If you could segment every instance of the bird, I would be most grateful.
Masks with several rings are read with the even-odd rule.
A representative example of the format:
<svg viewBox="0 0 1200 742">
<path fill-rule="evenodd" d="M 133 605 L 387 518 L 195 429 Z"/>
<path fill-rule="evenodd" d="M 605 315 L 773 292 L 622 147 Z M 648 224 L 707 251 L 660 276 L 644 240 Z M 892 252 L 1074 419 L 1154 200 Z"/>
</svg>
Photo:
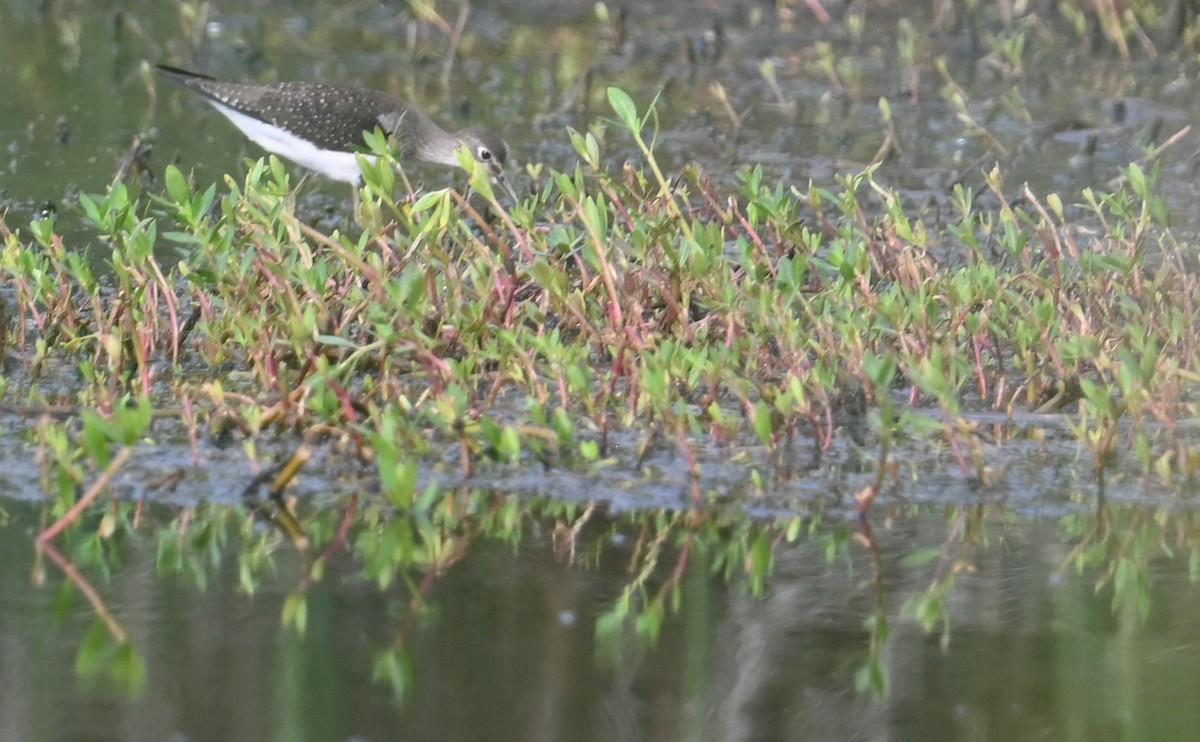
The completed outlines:
<svg viewBox="0 0 1200 742">
<path fill-rule="evenodd" d="M 457 152 L 464 146 L 514 200 L 518 200 L 504 173 L 508 150 L 501 138 L 482 126 L 470 126 L 451 134 L 417 108 L 386 93 L 368 88 L 298 81 L 263 84 L 226 81 L 162 64 L 155 68 L 166 80 L 199 94 L 249 138 L 264 149 L 334 180 L 361 186 L 362 174 L 356 156 L 367 150 L 363 134 L 379 128 L 396 139 L 402 159 L 409 157 L 429 163 L 458 167 Z M 377 159 L 366 153 L 369 162 Z"/>
</svg>

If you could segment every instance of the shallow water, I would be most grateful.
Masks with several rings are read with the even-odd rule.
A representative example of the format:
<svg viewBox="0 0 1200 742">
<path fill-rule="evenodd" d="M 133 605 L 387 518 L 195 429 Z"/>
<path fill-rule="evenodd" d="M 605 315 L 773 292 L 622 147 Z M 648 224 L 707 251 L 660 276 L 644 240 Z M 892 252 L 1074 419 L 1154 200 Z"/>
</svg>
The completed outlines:
<svg viewBox="0 0 1200 742">
<path fill-rule="evenodd" d="M 284 542 L 273 547 L 275 566 L 250 597 L 241 592 L 236 554 L 210 569 L 206 591 L 179 574 L 160 575 L 154 529 L 207 502 L 241 516 L 241 491 L 260 470 L 239 445 L 223 446 L 159 426 L 113 484 L 116 496 L 157 503 L 144 529 L 125 540 L 99 588 L 148 663 L 146 690 L 132 701 L 102 679 L 77 676 L 75 660 L 94 614 L 52 565 L 38 564 L 32 537 L 46 521 L 37 451 L 23 440 L 0 448 L 0 739 L 576 740 L 1191 739 L 1200 719 L 1191 697 L 1200 657 L 1194 565 L 1189 565 L 1192 497 L 1142 476 L 1091 482 L 1072 437 L 1051 430 L 1045 442 L 1010 441 L 995 453 L 1007 475 L 990 489 L 956 476 L 945 452 L 917 455 L 873 510 L 883 583 L 860 540 L 831 562 L 820 539 L 780 546 L 764 597 L 753 597 L 745 580 L 709 576 L 715 542 L 698 548 L 681 581 L 679 613 L 668 613 L 656 644 L 605 630 L 601 621 L 629 581 L 637 526 L 619 520 L 589 555 L 568 564 L 551 545 L 554 523 L 532 517 L 520 544 L 481 539 L 427 589 L 424 610 L 413 613 L 409 588 L 373 586 L 355 555 L 337 554 L 307 596 L 308 628 L 303 637 L 279 626 L 285 600 L 300 580 L 301 561 Z M 168 62 L 235 79 L 312 79 L 364 83 L 417 101 L 448 126 L 480 122 L 500 130 L 521 162 L 569 169 L 575 162 L 565 127 L 601 129 L 607 85 L 621 85 L 644 107 L 658 93 L 658 151 L 668 168 L 698 160 L 720 184 L 736 182 L 736 168 L 762 163 L 768 177 L 803 188 L 865 167 L 883 141 L 881 97 L 891 103 L 900 148 L 879 170 L 879 181 L 903 189 L 908 209 L 936 220 L 957 180 L 980 192 L 988 146 L 960 120 L 928 58 L 941 54 L 975 114 L 1002 146 L 1006 188 L 1061 192 L 1069 204 L 1082 187 L 1106 188 L 1120 167 L 1187 126 L 1197 105 L 1187 69 L 1141 56 L 1126 64 L 1110 48 L 1035 50 L 1019 77 L 1008 77 L 987 42 L 957 27 L 929 38 L 911 66 L 901 60 L 902 12 L 925 13 L 925 2 L 869 8 L 861 35 L 842 22 L 815 24 L 799 2 L 782 18 L 761 3 L 670 3 L 629 9 L 624 23 L 599 21 L 593 3 L 477 2 L 443 87 L 444 35 L 401 10 L 372 3 L 200 6 L 140 2 L 111 6 L 0 1 L 0 71 L 7 83 L 0 115 L 0 206 L 15 229 L 46 205 L 57 211 L 70 247 L 104 255 L 74 198 L 78 191 L 103 191 L 137 135 L 152 141 L 143 184 L 155 193 L 165 164 L 175 162 L 202 184 L 245 173 L 241 158 L 261 154 L 217 113 L 144 75 L 143 63 Z M 762 497 L 731 458 L 752 449 L 702 448 L 704 485 L 724 507 L 762 519 L 823 513 L 821 532 L 855 531 L 854 497 L 874 476 L 853 443 L 842 440 L 819 462 L 799 443 Z M 440 468 L 422 473 L 422 483 L 605 503 L 611 513 L 688 507 L 689 471 L 669 447 L 630 467 L 638 441 L 613 438 L 614 467 L 582 473 L 500 468 L 466 484 Z M 1067 552 L 1108 518 L 1143 539 L 1111 554 L 1144 564 L 1151 610 L 1144 621 L 1131 606 L 1113 610 L 1113 588 L 1101 569 L 1074 570 Z M 292 492 L 311 508 L 341 507 L 350 491 L 371 499 L 371 474 L 320 449 Z M 950 594 L 948 643 L 920 628 L 901 608 L 927 591 L 934 566 L 904 561 L 927 549 L 946 550 L 961 571 Z M 1162 186 L 1181 231 L 1192 229 L 1196 138 L 1187 131 L 1164 163 Z M 399 637 L 409 652 L 412 685 L 402 697 L 371 676 L 374 657 Z M 868 661 L 876 605 L 890 621 L 878 660 L 889 691 L 882 696 L 856 691 L 855 675 Z M 308 180 L 304 208 L 335 220 L 349 209 L 345 186 Z M 987 543 L 961 556 L 950 531 L 960 507 L 985 512 Z M 603 151 L 614 168 L 638 156 L 631 140 L 609 125 Z M 285 457 L 294 442 L 262 440 L 260 462 Z M 416 167 L 418 181 L 439 186 L 455 182 L 454 174 Z M 6 414 L 3 433 L 28 431 L 33 421 Z M 820 67 L 821 41 L 830 44 L 836 76 Z M 725 113 L 713 83 L 723 86 L 739 126 Z M 181 471 L 179 482 L 157 490 L 147 484 Z M 783 105 L 760 69 L 771 62 Z M 208 9 L 188 43 L 195 7 Z"/>
<path fill-rule="evenodd" d="M 244 171 L 239 158 L 262 155 L 216 112 L 152 77 L 148 64 L 166 62 L 237 80 L 307 79 L 365 84 L 414 100 L 449 128 L 473 122 L 491 126 L 507 139 L 516 161 L 570 169 L 576 160 L 565 130 L 595 128 L 612 115 L 603 92 L 609 84 L 626 88 L 643 109 L 657 95 L 657 152 L 668 169 L 698 161 L 718 182 L 732 183 L 736 169 L 761 163 L 770 178 L 800 186 L 832 184 L 835 175 L 860 171 L 878 153 L 886 132 L 880 101 L 890 102 L 897 146 L 880 170 L 879 180 L 904 192 L 915 210 L 944 207 L 955 182 L 984 193 L 982 173 L 999 161 L 1012 197 L 1027 181 L 1036 193 L 1059 192 L 1070 205 L 1083 187 L 1108 189 L 1119 168 L 1185 129 L 1197 105 L 1177 65 L 1139 56 L 1125 63 L 1105 44 L 1085 52 L 1056 14 L 1021 22 L 1064 37 L 1063 45 L 1037 44 L 1015 72 L 996 49 L 1012 32 L 988 12 L 974 35 L 953 24 L 930 37 L 915 31 L 930 25 L 926 4 L 865 5 L 860 32 L 842 18 L 820 25 L 798 6 L 779 16 L 754 3 L 720 3 L 706 8 L 683 2 L 611 11 L 604 21 L 591 3 L 476 3 L 453 64 L 446 65 L 447 40 L 434 24 L 418 23 L 406 12 L 366 3 L 344 3 L 333 13 L 299 2 L 282 9 L 198 6 L 208 12 L 195 19 L 174 6 L 139 1 L 118 11 L 104 5 L 63 6 L 20 0 L 0 3 L 0 70 L 9 82 L 0 116 L 0 139 L 9 154 L 0 171 L 0 188 L 14 228 L 44 207 L 55 208 L 72 230 L 82 221 L 74 193 L 103 191 L 138 135 L 153 146 L 144 162 L 152 190 L 167 163 L 176 162 L 203 184 Z M 1178 209 L 1176 226 L 1190 226 L 1198 139 L 1188 130 L 1166 153 L 1161 190 Z M 349 195 L 344 187 L 315 181 L 307 189 L 311 210 L 339 212 Z M 603 151 L 614 167 L 639 156 L 631 140 L 610 128 Z M 417 181 L 440 186 L 454 181 L 454 175 L 415 167 Z M 986 136 L 959 120 L 960 112 L 988 127 Z M 956 87 L 966 95 L 961 112 L 947 91 Z M 934 67 L 934 57 L 945 58 L 948 80 Z M 89 230 L 72 231 L 82 247 Z M 456 10 L 440 8 L 453 25 Z"/>
<path fill-rule="evenodd" d="M 279 626 L 282 601 L 296 583 L 299 565 L 290 550 L 277 551 L 275 573 L 252 598 L 239 593 L 236 563 L 215 569 L 204 592 L 180 576 L 159 577 L 151 543 L 131 543 L 105 594 L 148 661 L 145 694 L 128 701 L 102 683 L 75 677 L 72 657 L 91 616 L 76 597 L 64 620 L 58 620 L 59 580 L 32 587 L 31 508 L 9 503 L 0 585 L 6 597 L 0 615 L 0 739 L 324 740 L 661 740 L 1190 739 L 1200 715 L 1191 699 L 1200 661 L 1200 638 L 1194 621 L 1200 596 L 1189 582 L 1185 556 L 1159 559 L 1151 574 L 1154 611 L 1145 623 L 1131 610 L 1112 612 L 1110 590 L 1094 590 L 1096 576 L 1063 567 L 1062 535 L 1052 522 L 1020 520 L 1006 524 L 1002 509 L 987 518 L 994 535 L 951 596 L 952 632 L 945 647 L 910 621 L 894 620 L 880 661 L 891 692 L 884 699 L 855 692 L 855 672 L 865 663 L 871 634 L 865 626 L 878 602 L 890 614 L 927 587 L 929 570 L 902 561 L 914 548 L 937 547 L 944 538 L 944 513 L 935 507 L 897 516 L 879 535 L 884 580 L 878 589 L 863 551 L 828 564 L 818 543 L 783 547 L 764 598 L 706 574 L 704 550 L 696 553 L 683 578 L 681 612 L 665 619 L 657 644 L 642 644 L 630 633 L 606 635 L 598 621 L 631 577 L 625 569 L 635 535 L 622 527 L 603 540 L 602 556 L 593 567 L 572 566 L 555 557 L 547 531 L 535 526 L 519 548 L 483 540 L 426 591 L 424 608 L 414 615 L 403 587 L 381 591 L 367 582 L 347 555 L 330 560 L 326 579 L 308 592 L 308 628 L 303 638 Z M 413 670 L 409 695 L 401 701 L 371 675 L 372 657 L 402 636 Z"/>
</svg>

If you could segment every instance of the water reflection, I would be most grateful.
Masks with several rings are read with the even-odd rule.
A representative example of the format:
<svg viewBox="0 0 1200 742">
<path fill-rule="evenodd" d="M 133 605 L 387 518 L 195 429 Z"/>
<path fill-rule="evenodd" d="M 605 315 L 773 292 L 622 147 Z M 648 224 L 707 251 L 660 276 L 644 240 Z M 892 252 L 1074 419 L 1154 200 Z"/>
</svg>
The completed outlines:
<svg viewBox="0 0 1200 742">
<path fill-rule="evenodd" d="M 101 678 L 77 678 L 74 657 L 91 618 L 78 595 L 64 597 L 61 576 L 50 571 L 42 588 L 29 584 L 33 548 L 26 534 L 36 516 L 31 507 L 10 502 L 3 557 L 0 659 L 6 691 L 0 695 L 0 739 L 596 739 L 820 740 L 973 738 L 1016 739 L 1116 738 L 1184 739 L 1200 720 L 1188 697 L 1200 665 L 1200 644 L 1193 618 L 1200 606 L 1185 555 L 1159 559 L 1144 573 L 1154 605 L 1145 622 L 1132 602 L 1114 612 L 1111 588 L 1096 589 L 1098 570 L 1064 569 L 1063 533 L 1051 522 L 1013 522 L 998 511 L 975 524 L 991 532 L 964 553 L 947 600 L 951 634 L 927 633 L 903 613 L 911 598 L 927 593 L 932 567 L 907 557 L 945 543 L 948 512 L 924 511 L 896 517 L 877 531 L 883 573 L 878 581 L 863 545 L 815 537 L 777 546 L 771 579 L 762 598 L 755 598 L 742 578 L 727 583 L 710 572 L 723 544 L 696 541 L 655 642 L 630 627 L 609 634 L 602 623 L 632 579 L 640 536 L 632 521 L 598 521 L 580 536 L 575 563 L 565 563 L 550 522 L 530 523 L 521 544 L 480 538 L 445 573 L 378 589 L 348 552 L 329 560 L 323 579 L 307 592 L 307 626 L 303 637 L 279 625 L 284 603 L 303 573 L 300 557 L 280 541 L 267 574 L 248 597 L 236 558 L 208 571 L 201 590 L 187 574 L 158 575 L 154 539 L 130 539 L 102 591 L 145 657 L 149 678 L 141 697 L 127 701 Z M 889 627 L 879 660 L 889 690 L 882 698 L 854 690 L 873 636 L 869 622 L 878 603 Z M 387 681 L 372 677 L 382 651 L 402 644 L 409 683 L 399 701 Z M 651 596 L 681 562 L 673 546 L 642 592 Z M 830 545 L 843 556 L 827 562 Z"/>
</svg>

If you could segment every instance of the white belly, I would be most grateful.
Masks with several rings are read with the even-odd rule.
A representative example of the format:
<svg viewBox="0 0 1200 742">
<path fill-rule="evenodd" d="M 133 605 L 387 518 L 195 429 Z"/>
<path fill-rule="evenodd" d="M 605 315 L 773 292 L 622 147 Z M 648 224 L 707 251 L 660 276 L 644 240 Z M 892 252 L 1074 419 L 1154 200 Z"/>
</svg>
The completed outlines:
<svg viewBox="0 0 1200 742">
<path fill-rule="evenodd" d="M 267 151 L 285 158 L 332 179 L 356 185 L 361 181 L 362 175 L 355 153 L 321 150 L 311 143 L 277 127 L 272 126 L 210 99 L 210 103 L 225 116 L 252 141 Z M 372 155 L 364 155 L 368 161 L 373 162 L 378 158 Z"/>
</svg>

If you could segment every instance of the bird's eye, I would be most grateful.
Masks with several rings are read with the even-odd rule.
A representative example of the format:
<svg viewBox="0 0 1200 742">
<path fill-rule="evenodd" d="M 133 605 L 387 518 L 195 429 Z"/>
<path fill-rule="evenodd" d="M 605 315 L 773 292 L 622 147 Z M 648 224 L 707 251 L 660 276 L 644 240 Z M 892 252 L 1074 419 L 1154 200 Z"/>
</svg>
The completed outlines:
<svg viewBox="0 0 1200 742">
<path fill-rule="evenodd" d="M 488 162 L 492 160 L 493 154 L 488 148 L 484 147 L 479 147 L 477 156 L 479 160 L 483 162 Z"/>
</svg>

